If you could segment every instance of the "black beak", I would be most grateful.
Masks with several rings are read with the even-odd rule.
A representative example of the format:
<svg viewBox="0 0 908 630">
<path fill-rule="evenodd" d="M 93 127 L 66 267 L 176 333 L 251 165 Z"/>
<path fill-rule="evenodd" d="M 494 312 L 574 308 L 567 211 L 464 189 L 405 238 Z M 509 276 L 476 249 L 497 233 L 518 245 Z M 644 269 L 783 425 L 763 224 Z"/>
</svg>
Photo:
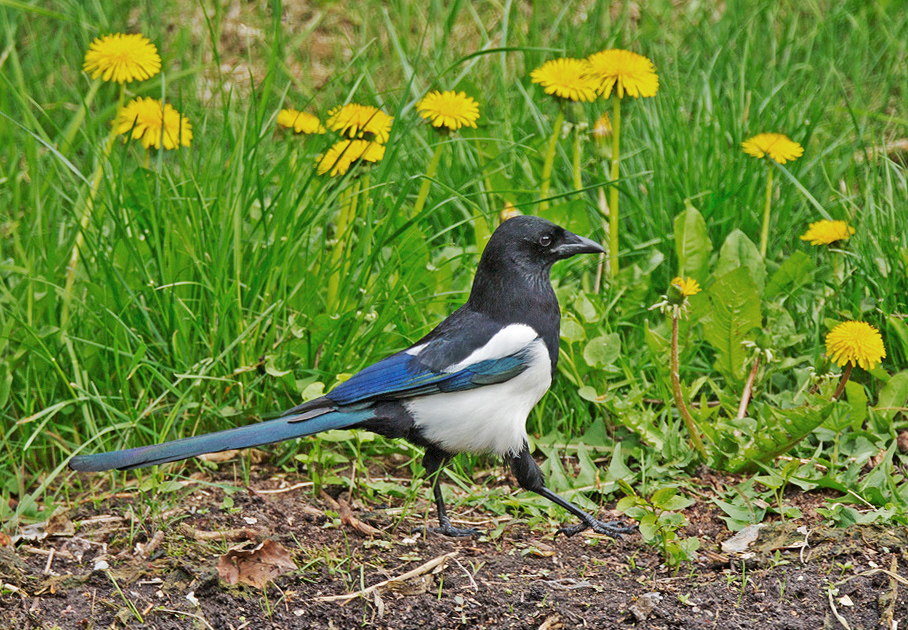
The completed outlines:
<svg viewBox="0 0 908 630">
<path fill-rule="evenodd" d="M 553 251 L 560 259 L 565 259 L 578 254 L 589 253 L 605 253 L 604 248 L 599 244 L 587 238 L 565 231 L 562 242 L 555 247 Z"/>
</svg>

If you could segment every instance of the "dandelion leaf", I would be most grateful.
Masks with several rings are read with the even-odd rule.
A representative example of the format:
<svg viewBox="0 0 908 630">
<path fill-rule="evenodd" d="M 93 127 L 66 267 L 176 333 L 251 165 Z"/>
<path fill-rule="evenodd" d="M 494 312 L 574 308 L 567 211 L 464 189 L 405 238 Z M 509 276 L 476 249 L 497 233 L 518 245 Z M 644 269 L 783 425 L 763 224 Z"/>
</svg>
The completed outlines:
<svg viewBox="0 0 908 630">
<path fill-rule="evenodd" d="M 678 266 L 679 274 L 684 277 L 693 277 L 701 283 L 705 281 L 708 269 L 708 265 L 712 249 L 712 244 L 709 238 L 705 220 L 696 208 L 688 203 L 685 210 L 675 218 L 674 224 L 675 249 L 678 260 Z"/>
<path fill-rule="evenodd" d="M 740 267 L 746 267 L 760 292 L 764 289 L 767 274 L 765 264 L 755 244 L 739 229 L 735 229 L 727 237 L 721 248 L 716 268 L 714 272 L 716 276 L 721 276 Z"/>
<path fill-rule="evenodd" d="M 766 298 L 771 299 L 783 291 L 796 289 L 810 280 L 815 264 L 808 255 L 801 251 L 796 251 L 780 265 L 767 282 L 764 294 Z"/>
<path fill-rule="evenodd" d="M 602 368 L 613 364 L 621 356 L 621 345 L 620 336 L 616 333 L 612 333 L 593 338 L 588 342 L 583 351 L 583 355 L 586 362 L 590 367 L 597 368 Z"/>
<path fill-rule="evenodd" d="M 891 422 L 897 412 L 905 408 L 906 400 L 908 397 L 908 371 L 902 371 L 892 376 L 880 392 L 878 403 L 876 410 L 887 422 Z"/>
<path fill-rule="evenodd" d="M 757 463 L 765 463 L 785 453 L 807 436 L 827 419 L 837 403 L 817 396 L 808 399 L 808 405 L 786 409 L 775 408 L 768 405 L 764 406 L 764 426 L 754 437 L 752 445 L 728 461 L 727 469 L 732 472 L 745 473 L 755 471 Z"/>
<path fill-rule="evenodd" d="M 749 356 L 749 352 L 742 342 L 754 339 L 753 330 L 761 325 L 762 320 L 760 300 L 757 288 L 748 268 L 740 267 L 718 278 L 708 290 L 708 296 L 712 305 L 712 309 L 703 320 L 705 338 L 716 351 L 716 367 L 725 377 L 737 382 L 742 381 L 745 375 L 745 363 Z"/>
</svg>

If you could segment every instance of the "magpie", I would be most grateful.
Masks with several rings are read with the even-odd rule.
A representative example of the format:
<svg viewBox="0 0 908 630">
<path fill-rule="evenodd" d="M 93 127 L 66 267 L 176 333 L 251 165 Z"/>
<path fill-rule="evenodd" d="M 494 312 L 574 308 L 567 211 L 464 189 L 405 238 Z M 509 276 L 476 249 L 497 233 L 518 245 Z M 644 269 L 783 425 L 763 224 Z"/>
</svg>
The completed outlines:
<svg viewBox="0 0 908 630">
<path fill-rule="evenodd" d="M 494 232 L 482 254 L 467 302 L 414 345 L 367 367 L 322 396 L 295 406 L 273 420 L 155 445 L 73 457 L 68 464 L 77 471 L 125 470 L 180 460 L 207 453 L 251 447 L 306 436 L 332 429 L 364 429 L 388 437 L 405 439 L 426 449 L 422 465 L 431 481 L 440 527 L 428 530 L 450 536 L 478 535 L 477 529 L 454 527 L 447 515 L 439 480 L 440 469 L 457 453 L 493 453 L 506 459 L 520 486 L 549 499 L 580 519 L 578 524 L 561 527 L 558 532 L 570 536 L 588 529 L 614 537 L 633 530 L 620 521 L 602 522 L 547 488 L 541 471 L 531 455 L 525 425 L 529 413 L 550 387 L 559 355 L 560 308 L 549 277 L 553 263 L 582 253 L 604 253 L 602 246 L 537 216 L 517 216 L 502 223 Z"/>
</svg>

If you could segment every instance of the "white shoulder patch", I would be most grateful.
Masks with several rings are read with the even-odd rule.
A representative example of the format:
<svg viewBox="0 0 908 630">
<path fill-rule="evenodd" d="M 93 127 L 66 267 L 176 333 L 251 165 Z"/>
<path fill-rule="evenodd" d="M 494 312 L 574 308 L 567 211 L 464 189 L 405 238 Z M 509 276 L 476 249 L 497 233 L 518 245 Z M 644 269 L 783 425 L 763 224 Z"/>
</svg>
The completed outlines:
<svg viewBox="0 0 908 630">
<path fill-rule="evenodd" d="M 419 345 L 411 347 L 405 351 L 405 353 L 413 356 L 417 356 L 429 343 L 424 343 Z"/>
<path fill-rule="evenodd" d="M 485 360 L 503 358 L 514 354 L 524 349 L 536 340 L 540 336 L 533 328 L 524 324 L 512 324 L 507 326 L 494 335 L 485 345 L 477 349 L 462 361 L 447 368 L 446 372 L 457 372 L 469 366 Z"/>
</svg>

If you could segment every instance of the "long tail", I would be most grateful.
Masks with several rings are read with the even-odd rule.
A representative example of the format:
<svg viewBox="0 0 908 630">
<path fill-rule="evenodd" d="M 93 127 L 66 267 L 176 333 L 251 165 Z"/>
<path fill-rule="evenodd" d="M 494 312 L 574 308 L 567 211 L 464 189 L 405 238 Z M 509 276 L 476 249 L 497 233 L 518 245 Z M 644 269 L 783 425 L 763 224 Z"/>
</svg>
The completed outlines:
<svg viewBox="0 0 908 630">
<path fill-rule="evenodd" d="M 369 409 L 342 411 L 322 408 L 280 417 L 272 420 L 208 434 L 181 439 L 161 444 L 73 457 L 68 464 L 73 470 L 93 472 L 115 469 L 125 470 L 176 461 L 204 454 L 233 449 L 240 449 L 268 444 L 305 436 L 332 429 L 350 428 L 371 417 L 372 413 Z"/>
</svg>

